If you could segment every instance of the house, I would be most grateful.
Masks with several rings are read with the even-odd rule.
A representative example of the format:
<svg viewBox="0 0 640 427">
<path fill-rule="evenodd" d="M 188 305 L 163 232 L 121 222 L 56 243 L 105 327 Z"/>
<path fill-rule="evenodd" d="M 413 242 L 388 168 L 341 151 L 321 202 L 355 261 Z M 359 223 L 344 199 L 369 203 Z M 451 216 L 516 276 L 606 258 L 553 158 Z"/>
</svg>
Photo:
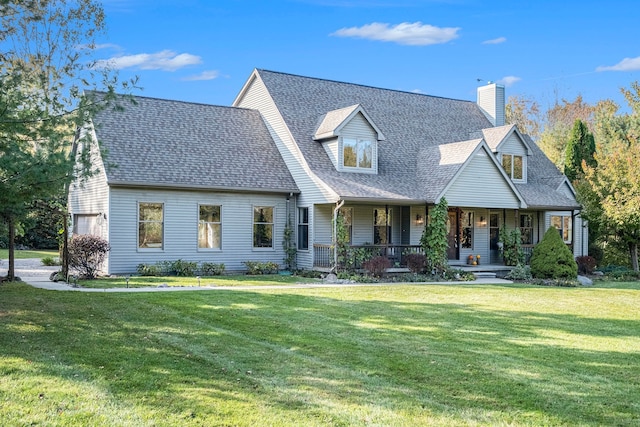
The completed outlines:
<svg viewBox="0 0 640 427">
<path fill-rule="evenodd" d="M 86 130 L 93 141 L 93 160 L 99 171 L 83 185 L 74 185 L 69 195 L 74 232 L 100 234 L 109 240 L 112 248 L 106 269 L 109 273 L 133 273 L 138 264 L 178 259 L 224 263 L 228 270 L 243 270 L 243 261 L 274 261 L 282 265 L 285 254 L 282 243 L 287 226 L 294 231 L 299 269 L 329 269 L 334 262 L 333 239 L 335 218 L 342 217 L 351 246 L 373 248 L 402 265 L 404 254 L 419 251 L 419 242 L 431 208 L 444 196 L 449 204 L 449 259 L 452 264 L 463 263 L 469 255 L 480 255 L 483 262 L 500 263 L 499 228 L 521 229 L 524 247 L 530 250 L 551 226 L 557 228 L 576 256 L 586 254 L 587 236 L 572 185 L 528 136 L 504 122 L 505 88 L 497 83 L 479 87 L 477 103 L 255 69 L 230 108 L 140 97 L 122 110 L 105 109 Z M 97 140 L 107 157 L 97 148 Z"/>
</svg>

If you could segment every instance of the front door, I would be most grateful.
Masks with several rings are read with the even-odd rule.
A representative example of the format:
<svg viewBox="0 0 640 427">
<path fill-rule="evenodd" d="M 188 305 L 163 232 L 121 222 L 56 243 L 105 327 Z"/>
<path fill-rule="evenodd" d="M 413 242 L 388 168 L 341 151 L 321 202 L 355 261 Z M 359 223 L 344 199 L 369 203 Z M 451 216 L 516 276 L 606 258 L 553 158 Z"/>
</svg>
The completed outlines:
<svg viewBox="0 0 640 427">
<path fill-rule="evenodd" d="M 449 260 L 455 260 L 459 259 L 458 244 L 459 239 L 458 238 L 458 216 L 456 211 L 448 211 L 447 229 L 448 243 L 447 255 Z"/>
</svg>

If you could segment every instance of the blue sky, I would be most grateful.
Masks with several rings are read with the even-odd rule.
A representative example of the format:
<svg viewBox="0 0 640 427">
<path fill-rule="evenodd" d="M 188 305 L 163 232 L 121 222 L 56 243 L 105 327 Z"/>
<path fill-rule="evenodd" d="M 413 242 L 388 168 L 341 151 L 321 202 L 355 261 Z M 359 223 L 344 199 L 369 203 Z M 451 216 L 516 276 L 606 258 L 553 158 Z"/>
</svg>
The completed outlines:
<svg viewBox="0 0 640 427">
<path fill-rule="evenodd" d="M 443 0 L 104 0 L 108 29 L 99 46 L 97 57 L 110 63 L 125 78 L 137 75 L 143 90 L 139 95 L 229 106 L 254 68 L 259 68 L 314 77 L 459 99 L 475 100 L 477 86 L 488 80 L 506 85 L 507 96 L 517 95 L 535 99 L 545 109 L 557 99 L 573 100 L 580 93 L 588 103 L 608 98 L 625 105 L 619 89 L 640 79 L 640 4 L 635 0 L 554 0 L 511 1 Z"/>
</svg>

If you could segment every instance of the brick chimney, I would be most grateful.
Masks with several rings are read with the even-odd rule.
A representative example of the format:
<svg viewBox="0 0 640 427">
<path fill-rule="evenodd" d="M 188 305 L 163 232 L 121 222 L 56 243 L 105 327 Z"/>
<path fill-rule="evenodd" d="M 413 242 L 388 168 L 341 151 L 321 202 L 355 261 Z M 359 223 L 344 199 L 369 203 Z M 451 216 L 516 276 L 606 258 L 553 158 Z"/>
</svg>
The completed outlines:
<svg viewBox="0 0 640 427">
<path fill-rule="evenodd" d="M 489 82 L 491 83 L 477 88 L 477 104 L 491 123 L 495 126 L 503 126 L 505 123 L 505 86 Z"/>
</svg>

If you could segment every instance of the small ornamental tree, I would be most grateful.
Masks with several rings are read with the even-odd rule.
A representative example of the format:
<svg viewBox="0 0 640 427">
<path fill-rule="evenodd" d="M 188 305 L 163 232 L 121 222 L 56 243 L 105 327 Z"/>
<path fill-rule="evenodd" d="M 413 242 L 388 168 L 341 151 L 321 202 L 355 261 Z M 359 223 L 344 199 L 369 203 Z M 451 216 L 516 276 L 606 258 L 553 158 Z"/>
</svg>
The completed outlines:
<svg viewBox="0 0 640 427">
<path fill-rule="evenodd" d="M 69 266 L 73 269 L 78 272 L 79 276 L 86 279 L 92 279 L 96 278 L 97 274 L 100 270 L 110 248 L 109 243 L 101 237 L 93 235 L 75 235 L 70 241 L 68 246 L 69 256 Z"/>
<path fill-rule="evenodd" d="M 533 253 L 530 261 L 531 273 L 535 278 L 546 279 L 575 279 L 577 276 L 577 265 L 572 253 L 568 247 L 563 241 L 557 229 L 550 227 L 545 234 L 541 242 L 534 247 Z"/>
<path fill-rule="evenodd" d="M 448 204 L 444 197 L 433 208 L 428 222 L 425 226 L 420 242 L 425 254 L 427 271 L 439 274 L 445 272 L 448 268 L 448 261 L 447 254 L 448 244 L 446 224 L 448 219 Z"/>
</svg>

